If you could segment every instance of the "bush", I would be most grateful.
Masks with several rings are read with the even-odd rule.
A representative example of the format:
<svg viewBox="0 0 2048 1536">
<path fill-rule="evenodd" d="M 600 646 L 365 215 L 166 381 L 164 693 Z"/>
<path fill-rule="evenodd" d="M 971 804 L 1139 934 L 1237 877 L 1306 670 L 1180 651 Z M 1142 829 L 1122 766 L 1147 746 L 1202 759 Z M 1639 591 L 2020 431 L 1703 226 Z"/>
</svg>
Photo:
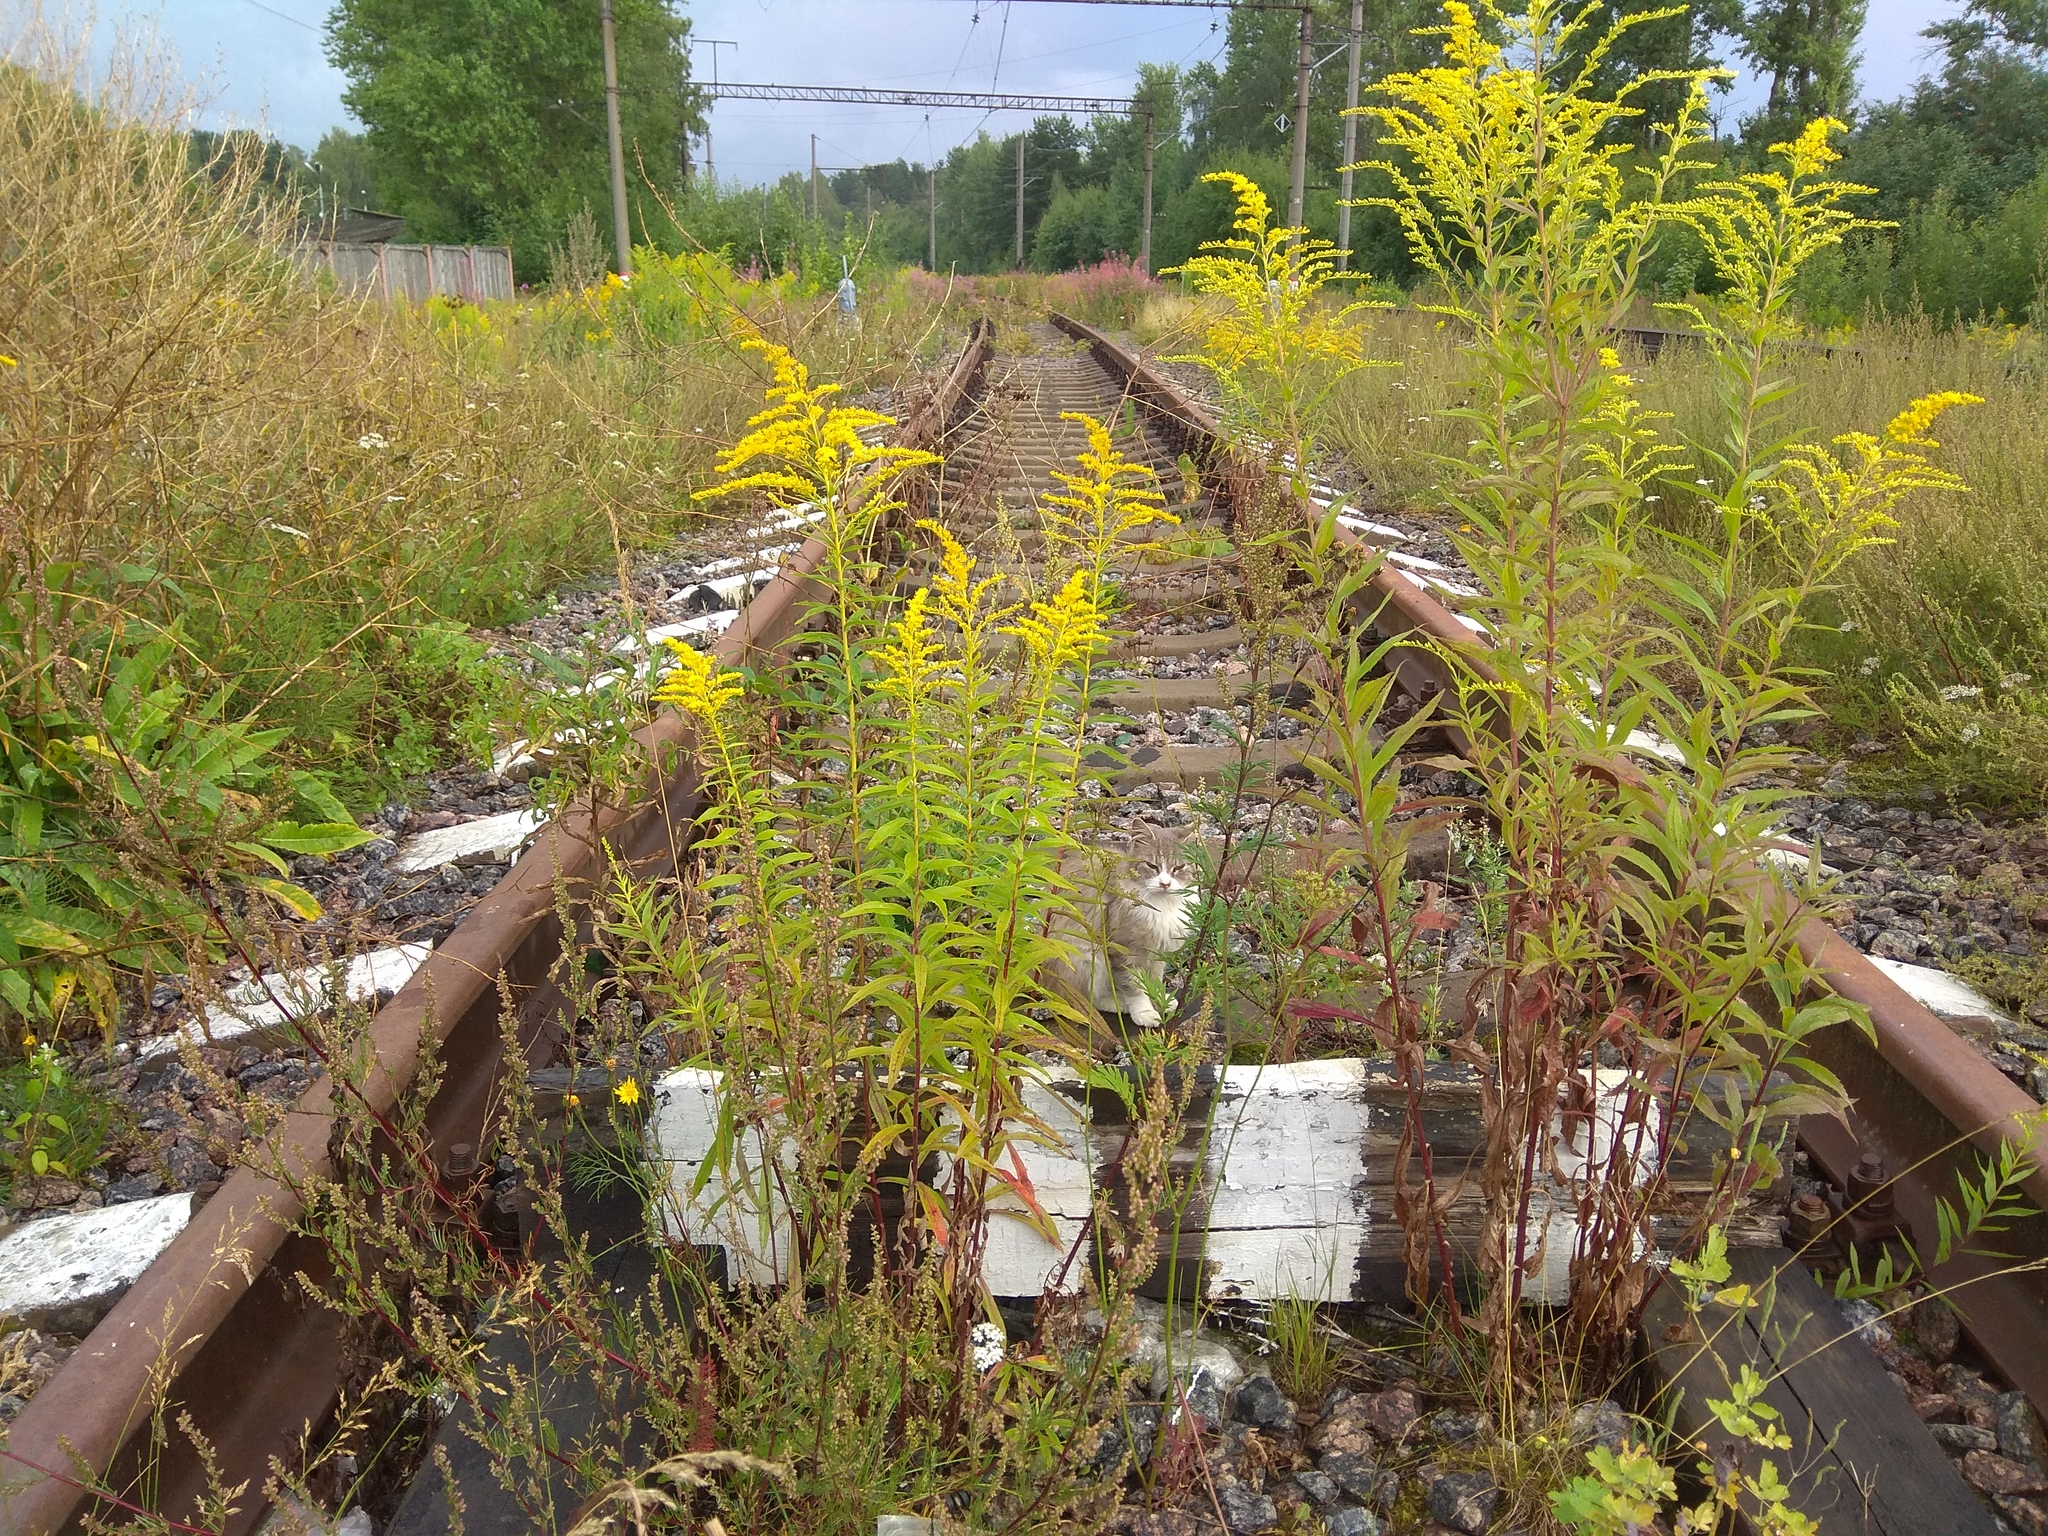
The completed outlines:
<svg viewBox="0 0 2048 1536">
<path fill-rule="evenodd" d="M 1166 291 L 1164 285 L 1141 268 L 1135 259 L 1114 251 L 1096 263 L 1050 278 L 1044 286 L 1046 304 L 1093 325 L 1126 329 L 1134 325 L 1148 300 Z"/>
</svg>

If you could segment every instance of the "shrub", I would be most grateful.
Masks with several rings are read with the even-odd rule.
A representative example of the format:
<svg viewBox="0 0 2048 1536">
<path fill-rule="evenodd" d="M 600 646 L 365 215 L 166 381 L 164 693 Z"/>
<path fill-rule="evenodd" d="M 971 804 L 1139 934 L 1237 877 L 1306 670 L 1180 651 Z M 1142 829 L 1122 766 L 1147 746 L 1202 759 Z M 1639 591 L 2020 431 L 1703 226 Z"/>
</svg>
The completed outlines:
<svg viewBox="0 0 2048 1536">
<path fill-rule="evenodd" d="M 1164 291 L 1162 284 L 1138 265 L 1135 259 L 1113 250 L 1092 264 L 1084 262 L 1071 272 L 1063 272 L 1047 280 L 1044 290 L 1046 304 L 1096 326 L 1131 328 L 1147 301 Z"/>
</svg>

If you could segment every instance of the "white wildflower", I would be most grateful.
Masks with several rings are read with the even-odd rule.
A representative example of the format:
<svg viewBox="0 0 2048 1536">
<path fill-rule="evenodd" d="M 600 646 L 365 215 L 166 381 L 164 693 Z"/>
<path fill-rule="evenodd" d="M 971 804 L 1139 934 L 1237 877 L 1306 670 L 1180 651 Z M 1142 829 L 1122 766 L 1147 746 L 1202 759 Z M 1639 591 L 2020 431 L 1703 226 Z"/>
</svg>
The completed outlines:
<svg viewBox="0 0 2048 1536">
<path fill-rule="evenodd" d="M 971 1335 L 971 1362 L 973 1370 L 978 1374 L 986 1372 L 1001 1362 L 1005 1355 L 1006 1341 L 1003 1330 L 991 1322 L 981 1321 L 974 1325 Z"/>
<path fill-rule="evenodd" d="M 389 441 L 377 432 L 364 433 L 357 440 L 357 447 L 366 450 L 383 450 L 390 446 Z"/>
<path fill-rule="evenodd" d="M 1880 658 L 1874 654 L 1865 658 L 1859 667 L 1859 671 L 1862 676 L 1868 677 L 1873 675 L 1880 664 Z"/>
<path fill-rule="evenodd" d="M 1711 488 L 1711 481 L 1700 477 L 1693 482 L 1696 486 L 1700 487 Z"/>
<path fill-rule="evenodd" d="M 1972 723 L 1963 727 L 1959 735 L 1962 743 L 1967 744 L 1975 742 L 1981 735 L 1981 729 L 1977 724 Z"/>
<path fill-rule="evenodd" d="M 1847 634 L 1855 632 L 1857 625 L 1855 620 L 1848 619 L 1843 621 L 1839 628 L 1841 633 Z"/>
<path fill-rule="evenodd" d="M 2014 689 L 2025 685 L 2031 682 L 2031 674 L 2023 671 L 2016 671 L 2004 674 L 2001 678 L 2001 687 L 2005 689 Z"/>
<path fill-rule="evenodd" d="M 1940 690 L 1939 698 L 1944 702 L 1952 703 L 1981 696 L 1982 691 L 1981 687 L 1957 684 L 1945 687 Z"/>
</svg>

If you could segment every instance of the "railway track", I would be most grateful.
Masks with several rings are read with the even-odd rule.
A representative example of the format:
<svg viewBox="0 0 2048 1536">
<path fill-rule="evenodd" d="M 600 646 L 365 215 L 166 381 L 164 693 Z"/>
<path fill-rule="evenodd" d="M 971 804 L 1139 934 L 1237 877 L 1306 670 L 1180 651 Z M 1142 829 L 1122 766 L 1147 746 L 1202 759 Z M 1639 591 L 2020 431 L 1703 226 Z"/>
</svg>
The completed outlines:
<svg viewBox="0 0 2048 1536">
<path fill-rule="evenodd" d="M 15 1421 L 7 1438 L 0 1529 L 34 1534 L 73 1530 L 94 1507 L 79 1470 L 121 1489 L 138 1475 L 155 1388 L 219 1450 L 224 1481 L 260 1488 L 270 1457 L 286 1455 L 334 1407 L 344 1360 L 335 1317 L 308 1301 L 298 1276 L 319 1284 L 328 1271 L 319 1243 L 294 1231 L 299 1208 L 288 1190 L 247 1167 L 235 1170 Z M 1031 350 L 999 356 L 990 325 L 979 321 L 941 385 L 901 428 L 901 442 L 946 451 L 944 479 L 921 490 L 913 504 L 943 512 L 991 569 L 1028 565 L 1039 553 L 1039 513 L 1056 465 L 1085 441 L 1069 410 L 1126 424 L 1126 454 L 1155 468 L 1184 522 L 1225 526 L 1248 467 L 1233 463 L 1211 414 L 1164 373 L 1090 327 L 1059 317 L 1030 329 Z M 554 822 L 373 1020 L 372 1106 L 387 1111 L 412 1084 L 429 1030 L 445 1073 L 427 1118 L 438 1147 L 481 1143 L 501 1055 L 500 1006 L 509 997 L 522 1042 L 536 1046 L 568 1001 L 549 977 L 566 940 L 557 913 L 557 881 L 587 891 L 599 877 L 600 840 L 652 874 L 674 868 L 700 801 L 680 719 L 667 715 L 642 731 L 650 762 L 670 765 L 631 809 L 575 809 Z M 1978 1149 L 1993 1148 L 2035 1104 L 1818 918 L 1806 920 L 1800 944 L 1836 990 L 1870 1008 L 1873 1037 L 1837 1030 L 1820 1053 L 1859 1101 L 1849 1123 L 1809 1122 L 1800 1133 L 1815 1161 L 1844 1186 L 1876 1154 L 1903 1223 L 1931 1248 L 1934 1202 Z M 1154 622 L 1127 654 L 1126 713 L 1162 740 L 1117 743 L 1134 764 L 1122 787 L 1188 786 L 1238 756 L 1230 658 L 1241 637 L 1215 619 L 1210 601 L 1231 579 L 1223 566 L 1197 561 L 1130 573 Z M 2039 1406 L 2048 1409 L 2048 1283 L 1963 1256 L 1955 1261 L 1966 1328 L 1982 1352 Z M 1382 565 L 1371 592 L 1372 624 L 1387 637 L 1415 640 L 1394 654 L 1400 682 L 1417 697 L 1451 685 L 1441 648 L 1471 643 L 1473 627 L 1438 600 L 1457 580 L 1439 564 L 1411 556 Z M 750 602 L 699 632 L 720 631 L 715 651 L 726 664 L 774 667 L 794 633 L 821 547 L 813 540 L 786 554 Z M 277 1147 L 288 1167 L 326 1169 L 331 1083 L 320 1079 L 287 1114 Z M 175 1514 L 193 1507 L 204 1471 L 176 1436 L 154 1468 L 153 1507 Z M 1409 530 L 1347 514 L 1338 536 L 1399 551 Z M 2048 1256 L 2048 1217 L 2029 1217 L 2005 1238 L 2010 1249 Z M 255 1530 L 265 1512 L 252 1496 L 227 1530 Z M 2048 1176 L 2036 1171 L 2028 1189 L 2048 1210 Z M 754 588 L 745 580 L 719 589 L 737 601 Z M 729 562 L 745 576 L 748 550 Z"/>
</svg>

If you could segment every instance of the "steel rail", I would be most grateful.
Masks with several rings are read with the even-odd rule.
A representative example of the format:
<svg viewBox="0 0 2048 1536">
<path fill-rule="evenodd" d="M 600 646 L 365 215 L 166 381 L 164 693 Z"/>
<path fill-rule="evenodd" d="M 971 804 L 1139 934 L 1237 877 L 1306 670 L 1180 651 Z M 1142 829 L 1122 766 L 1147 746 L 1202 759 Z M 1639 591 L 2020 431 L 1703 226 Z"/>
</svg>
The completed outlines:
<svg viewBox="0 0 2048 1536">
<path fill-rule="evenodd" d="M 266 1511 L 260 1491 L 274 1456 L 289 1464 L 305 1428 L 317 1427 L 338 1400 L 342 1350 L 336 1316 L 310 1298 L 298 1276 L 318 1287 L 332 1272 L 320 1242 L 294 1229 L 303 1208 L 289 1186 L 330 1172 L 333 1079 L 322 1077 L 291 1108 L 269 1146 L 287 1180 L 239 1166 L 16 1418 L 0 1448 L 0 1533 L 41 1536 L 76 1530 L 88 1512 L 113 1513 L 87 1479 L 121 1491 L 147 1471 L 156 1511 L 182 1518 L 206 1491 L 206 1470 L 176 1427 L 160 1454 L 148 1446 L 152 1408 L 161 1393 L 172 1426 L 182 1410 L 217 1453 L 222 1481 L 250 1489 L 223 1536 L 244 1536 Z M 565 886 L 578 907 L 607 875 L 608 854 L 649 875 L 674 869 L 701 801 L 685 717 L 666 711 L 637 734 L 649 758 L 644 797 L 627 807 L 578 805 L 551 824 L 368 1026 L 372 1065 L 362 1089 L 373 1111 L 388 1112 L 414 1082 L 430 1039 L 444 1078 L 426 1118 L 438 1154 L 457 1141 L 480 1145 L 503 1051 L 502 1006 L 509 999 L 525 1049 L 540 1043 L 569 1001 L 550 978 L 564 942 L 557 899 Z M 815 536 L 790 558 L 717 643 L 713 654 L 726 666 L 774 663 L 795 634 L 826 548 Z M 993 325 L 979 319 L 944 383 L 908 420 L 898 442 L 933 448 L 981 379 L 993 350 Z"/>
<path fill-rule="evenodd" d="M 1799 1126 L 1800 1139 L 1833 1182 L 1846 1188 L 1849 1173 L 1867 1152 L 1883 1156 L 1900 1219 L 1923 1255 L 1934 1254 L 1937 1234 L 1936 1200 L 1955 1201 L 1956 1179 L 1974 1174 L 1978 1155 L 1995 1156 L 2008 1141 L 2027 1146 L 2044 1110 L 1926 1008 L 1767 873 L 1757 871 L 1752 885 L 1787 904 L 1780 910 L 1796 924 L 1795 943 L 1828 992 L 1862 1005 L 1871 1020 L 1869 1035 L 1847 1025 L 1827 1030 L 1808 1053 L 1839 1077 L 1855 1102 L 1846 1122 L 1810 1115 Z M 2019 1250 L 2016 1257 L 1961 1252 L 1929 1277 L 1930 1285 L 1950 1291 L 1965 1331 L 1980 1351 L 2048 1416 L 2048 1216 L 2034 1213 L 2016 1220 L 1992 1241 Z M 1402 649 L 1394 661 L 1406 688 L 1447 692 L 1455 683 L 1446 656 L 1486 644 L 1418 582 L 1387 561 L 1371 579 L 1379 604 L 1373 626 L 1387 639 L 1410 633 L 1422 643 Z M 1055 314 L 1053 323 L 1088 346 L 1099 363 L 1126 380 L 1130 393 L 1177 420 L 1193 451 L 1216 463 L 1228 461 L 1218 423 L 1146 362 L 1089 325 Z M 2048 1169 L 2037 1163 L 2025 1180 L 2024 1190 L 2039 1212 L 2048 1212 Z M 1339 539 L 1362 547 L 1368 542 L 1340 526 Z"/>
</svg>

